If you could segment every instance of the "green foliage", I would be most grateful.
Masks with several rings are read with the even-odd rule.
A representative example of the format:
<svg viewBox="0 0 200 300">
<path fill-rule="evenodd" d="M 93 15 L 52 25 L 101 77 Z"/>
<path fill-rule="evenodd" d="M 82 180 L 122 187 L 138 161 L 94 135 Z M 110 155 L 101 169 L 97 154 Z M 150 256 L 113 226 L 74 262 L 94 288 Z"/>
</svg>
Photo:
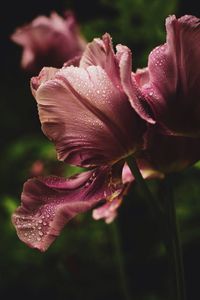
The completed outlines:
<svg viewBox="0 0 200 300">
<path fill-rule="evenodd" d="M 110 33 L 113 38 L 113 43 L 121 43 L 126 45 L 133 50 L 134 68 L 146 66 L 148 53 L 156 46 L 164 42 L 165 40 L 165 18 L 170 14 L 176 13 L 177 4 L 176 0 L 165 1 L 155 0 L 150 1 L 146 0 L 101 0 L 100 2 L 108 12 L 101 15 L 96 16 L 83 24 L 83 31 L 89 41 L 90 39 L 100 36 L 106 32 Z"/>
</svg>

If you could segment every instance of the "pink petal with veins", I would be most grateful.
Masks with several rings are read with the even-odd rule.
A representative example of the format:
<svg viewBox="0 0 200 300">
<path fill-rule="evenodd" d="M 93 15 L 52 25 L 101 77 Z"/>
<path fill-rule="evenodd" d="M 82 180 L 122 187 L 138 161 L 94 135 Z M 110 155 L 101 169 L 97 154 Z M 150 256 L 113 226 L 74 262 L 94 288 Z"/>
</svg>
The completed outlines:
<svg viewBox="0 0 200 300">
<path fill-rule="evenodd" d="M 51 68 L 44 68 L 38 77 L 32 78 L 31 84 L 33 95 L 35 96 L 38 106 L 40 119 L 44 133 L 55 143 L 58 156 L 58 158 L 69 163 L 86 167 L 113 163 L 122 158 L 128 155 L 135 152 L 142 142 L 142 134 L 145 129 L 145 124 L 138 116 L 131 107 L 128 99 L 125 94 L 115 87 L 105 71 L 99 66 L 90 66 L 86 68 L 79 68 L 71 66 L 58 70 Z"/>
<path fill-rule="evenodd" d="M 100 168 L 85 172 L 75 176 L 66 179 L 57 177 L 42 177 L 30 179 L 25 183 L 21 199 L 22 199 L 21 205 L 15 212 L 12 217 L 12 221 L 17 231 L 19 238 L 30 247 L 45 251 L 60 233 L 63 227 L 74 217 L 78 214 L 87 211 L 97 204 L 105 197 L 120 194 L 122 188 L 121 181 L 121 173 L 119 170 L 108 167 L 100 167 Z"/>
</svg>

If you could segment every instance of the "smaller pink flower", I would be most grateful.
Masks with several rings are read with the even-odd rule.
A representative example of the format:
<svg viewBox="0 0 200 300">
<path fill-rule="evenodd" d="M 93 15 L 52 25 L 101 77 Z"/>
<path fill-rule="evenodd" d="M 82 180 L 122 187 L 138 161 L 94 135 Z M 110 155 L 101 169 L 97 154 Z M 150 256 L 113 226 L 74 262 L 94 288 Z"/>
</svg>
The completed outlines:
<svg viewBox="0 0 200 300">
<path fill-rule="evenodd" d="M 21 63 L 22 68 L 28 71 L 37 72 L 44 66 L 49 66 L 60 67 L 67 61 L 72 59 L 76 56 L 81 55 L 85 47 L 86 43 L 82 36 L 80 34 L 75 18 L 71 12 L 67 11 L 64 15 L 64 19 L 55 12 L 51 13 L 50 17 L 43 16 L 39 16 L 29 24 L 19 28 L 11 35 L 11 40 L 23 47 L 23 51 Z"/>
</svg>

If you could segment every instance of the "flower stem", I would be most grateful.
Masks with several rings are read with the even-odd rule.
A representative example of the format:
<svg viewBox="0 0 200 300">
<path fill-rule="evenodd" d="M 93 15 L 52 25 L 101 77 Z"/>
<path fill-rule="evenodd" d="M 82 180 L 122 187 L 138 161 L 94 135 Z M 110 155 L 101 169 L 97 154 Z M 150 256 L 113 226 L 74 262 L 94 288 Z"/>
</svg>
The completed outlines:
<svg viewBox="0 0 200 300">
<path fill-rule="evenodd" d="M 124 258 L 122 250 L 120 234 L 119 233 L 118 225 L 115 220 L 111 225 L 112 235 L 115 248 L 115 252 L 117 264 L 118 271 L 122 294 L 124 300 L 132 300 L 128 286 L 126 273 L 125 270 L 125 265 Z"/>
<path fill-rule="evenodd" d="M 184 276 L 183 260 L 182 249 L 180 239 L 180 235 L 179 228 L 176 215 L 176 210 L 175 203 L 173 195 L 173 192 L 170 184 L 168 180 L 167 182 L 167 186 L 168 190 L 167 197 L 165 205 L 166 209 L 166 215 L 168 226 L 168 243 L 170 259 L 173 278 L 174 292 L 174 299 L 179 300 L 186 300 L 186 298 Z"/>
<path fill-rule="evenodd" d="M 159 215 L 162 213 L 162 209 L 158 202 L 156 201 L 152 195 L 150 190 L 149 190 L 148 186 L 145 181 L 142 175 L 135 159 L 131 156 L 129 156 L 127 160 L 128 165 L 135 179 L 144 195 L 146 201 L 148 201 L 148 205 L 152 215 L 155 216 Z"/>
<path fill-rule="evenodd" d="M 160 223 L 162 230 L 164 234 L 164 242 L 170 258 L 172 274 L 174 285 L 173 294 L 174 292 L 173 300 L 186 300 L 185 288 L 184 279 L 184 272 L 183 263 L 182 252 L 179 234 L 179 228 L 177 222 L 175 205 L 172 191 L 171 186 L 168 181 L 166 181 L 167 187 L 167 193 L 163 196 L 167 197 L 165 207 L 165 211 L 160 207 L 159 203 L 155 200 L 150 191 L 144 179 L 143 178 L 139 168 L 138 168 L 136 160 L 130 156 L 127 161 L 128 165 L 131 170 L 145 197 L 148 202 L 149 208 L 151 205 L 151 211 Z"/>
</svg>

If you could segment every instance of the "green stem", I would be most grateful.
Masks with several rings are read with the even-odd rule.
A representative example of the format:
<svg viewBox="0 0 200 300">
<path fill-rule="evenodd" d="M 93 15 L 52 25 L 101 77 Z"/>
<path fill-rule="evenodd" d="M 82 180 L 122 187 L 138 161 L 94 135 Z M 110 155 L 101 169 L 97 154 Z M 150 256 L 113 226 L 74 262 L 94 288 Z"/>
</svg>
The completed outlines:
<svg viewBox="0 0 200 300">
<path fill-rule="evenodd" d="M 136 181 L 139 185 L 145 197 L 152 212 L 154 216 L 157 216 L 157 220 L 159 221 L 164 234 L 164 240 L 170 259 L 171 263 L 172 277 L 175 275 L 174 281 L 175 283 L 174 295 L 173 300 L 186 300 L 183 263 L 181 244 L 180 243 L 179 230 L 176 217 L 176 211 L 171 186 L 168 185 L 168 190 L 166 202 L 166 211 L 165 213 L 159 204 L 154 198 L 151 193 L 144 179 L 143 178 L 139 168 L 138 168 L 136 160 L 130 156 L 127 161 L 128 164 L 134 176 Z"/>
<path fill-rule="evenodd" d="M 147 184 L 142 175 L 135 159 L 131 156 L 129 156 L 127 160 L 128 165 L 136 181 L 140 187 L 140 188 L 143 193 L 148 205 L 152 215 L 155 216 L 162 214 L 162 209 L 158 202 L 155 200 L 150 191 Z"/>
<path fill-rule="evenodd" d="M 168 182 L 168 199 L 166 199 L 166 215 L 168 227 L 168 243 L 170 250 L 171 253 L 170 258 L 173 278 L 174 284 L 174 299 L 179 300 L 186 300 L 185 285 L 184 278 L 184 274 L 183 259 L 181 243 L 180 238 L 180 233 L 176 215 L 176 210 L 175 203 L 171 186 L 170 186 Z"/>
<path fill-rule="evenodd" d="M 115 248 L 115 252 L 117 264 L 119 278 L 119 282 L 120 282 L 123 299 L 127 300 L 131 300 L 131 296 L 129 290 L 127 282 L 124 259 L 121 244 L 121 240 L 117 223 L 114 221 L 111 225 L 112 235 Z"/>
</svg>

